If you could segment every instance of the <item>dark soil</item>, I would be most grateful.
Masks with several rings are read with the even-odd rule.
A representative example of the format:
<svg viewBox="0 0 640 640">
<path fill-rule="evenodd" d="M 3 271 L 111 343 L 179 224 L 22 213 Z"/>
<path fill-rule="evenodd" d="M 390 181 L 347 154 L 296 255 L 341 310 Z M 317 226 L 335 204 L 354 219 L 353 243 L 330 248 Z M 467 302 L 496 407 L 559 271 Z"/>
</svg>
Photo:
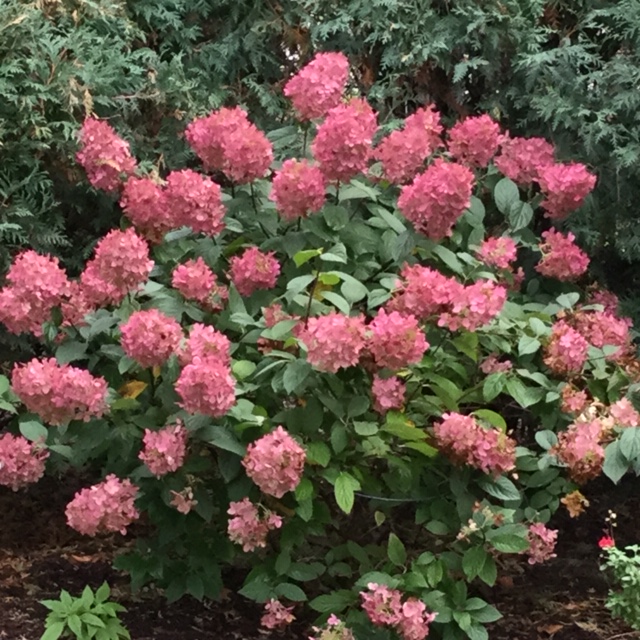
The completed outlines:
<svg viewBox="0 0 640 640">
<path fill-rule="evenodd" d="M 220 601 L 200 603 L 188 597 L 168 606 L 159 594 L 147 590 L 134 596 L 129 590 L 127 576 L 111 569 L 111 559 L 124 546 L 122 537 L 94 539 L 80 536 L 65 525 L 64 507 L 77 488 L 71 480 L 64 483 L 43 480 L 27 492 L 14 493 L 0 487 L 0 640 L 40 640 L 47 611 L 38 601 L 49 598 L 57 599 L 62 588 L 78 596 L 86 584 L 96 589 L 105 579 L 111 585 L 113 598 L 129 609 L 121 616 L 133 640 L 258 640 L 302 640 L 308 637 L 308 620 L 297 621 L 284 633 L 269 633 L 259 629 L 260 607 L 229 590 Z M 640 481 L 630 477 L 613 490 L 610 483 L 596 483 L 583 491 L 592 503 L 586 514 L 572 520 L 564 510 L 557 514 L 551 526 L 561 529 L 556 559 L 540 566 L 514 563 L 504 568 L 498 586 L 481 594 L 504 614 L 504 618 L 490 627 L 490 640 L 640 640 L 640 633 L 632 631 L 621 622 L 612 620 L 604 605 L 608 586 L 598 567 L 598 540 L 602 535 L 608 510 L 616 511 L 618 523 L 616 534 L 618 544 L 636 543 L 640 538 Z"/>
</svg>

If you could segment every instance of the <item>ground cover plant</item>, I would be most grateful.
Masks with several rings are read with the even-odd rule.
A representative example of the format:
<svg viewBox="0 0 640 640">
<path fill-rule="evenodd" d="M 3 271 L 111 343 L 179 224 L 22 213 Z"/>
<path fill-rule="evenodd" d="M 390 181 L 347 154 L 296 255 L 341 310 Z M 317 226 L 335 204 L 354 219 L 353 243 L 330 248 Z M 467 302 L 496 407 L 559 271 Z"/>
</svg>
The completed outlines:
<svg viewBox="0 0 640 640">
<path fill-rule="evenodd" d="M 563 226 L 593 190 L 597 178 L 581 164 L 558 162 L 553 146 L 543 139 L 511 136 L 487 115 L 468 117 L 446 130 L 433 104 L 418 108 L 395 132 L 381 132 L 371 105 L 347 87 L 349 63 L 341 53 L 324 53 L 288 80 L 282 89 L 299 123 L 263 133 L 239 107 L 220 109 L 189 123 L 183 134 L 194 154 L 188 168 L 141 165 L 108 122 L 90 116 L 80 130 L 78 159 L 91 185 L 119 203 L 123 222 L 99 241 L 78 279 L 68 277 L 55 258 L 28 250 L 16 256 L 0 294 L 0 319 L 10 331 L 39 337 L 43 356 L 16 365 L 2 390 L 2 408 L 17 412 L 9 430 L 0 437 L 0 483 L 15 490 L 73 467 L 95 471 L 100 481 L 79 491 L 66 508 L 67 524 L 87 536 L 126 531 L 140 520 L 148 533 L 116 564 L 130 573 L 134 589 L 150 582 L 165 588 L 168 599 L 216 597 L 223 587 L 222 568 L 232 565 L 248 568 L 241 594 L 265 604 L 264 627 L 284 627 L 306 606 L 319 613 L 315 638 L 487 638 L 485 626 L 501 614 L 479 596 L 481 584 L 493 585 L 505 563 L 537 564 L 553 557 L 558 532 L 545 526 L 561 505 L 576 517 L 585 507 L 579 485 L 604 473 L 615 481 L 640 467 L 637 402 L 638 367 L 629 321 L 618 315 L 616 298 L 589 279 L 589 258 Z"/>
</svg>

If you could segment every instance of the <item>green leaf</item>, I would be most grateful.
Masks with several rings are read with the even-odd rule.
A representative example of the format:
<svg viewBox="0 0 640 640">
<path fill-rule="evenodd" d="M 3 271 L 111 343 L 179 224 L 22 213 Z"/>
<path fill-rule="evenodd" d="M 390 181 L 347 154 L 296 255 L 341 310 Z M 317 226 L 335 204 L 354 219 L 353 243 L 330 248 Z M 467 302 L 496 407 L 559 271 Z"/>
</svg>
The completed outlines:
<svg viewBox="0 0 640 640">
<path fill-rule="evenodd" d="M 355 593 L 350 590 L 339 590 L 331 593 L 319 596 L 312 600 L 309 604 L 312 610 L 322 613 L 339 613 L 349 606 L 353 604 L 357 601 L 357 597 Z"/>
<path fill-rule="evenodd" d="M 320 255 L 320 260 L 328 262 L 337 262 L 347 264 L 348 258 L 345 245 L 342 243 L 337 243 L 328 250 Z"/>
<path fill-rule="evenodd" d="M 315 275 L 302 275 L 304 276 L 299 276 L 290 280 L 287 285 L 287 291 L 295 296 L 304 290 L 310 284 L 315 280 Z M 246 313 L 246 309 L 242 311 Z"/>
<path fill-rule="evenodd" d="M 323 210 L 322 214 L 328 227 L 335 231 L 339 231 L 347 226 L 349 222 L 349 214 L 345 207 L 333 205 L 326 205 Z"/>
<path fill-rule="evenodd" d="M 529 543 L 525 538 L 512 534 L 502 534 L 500 535 L 492 536 L 489 542 L 496 550 L 505 553 L 519 553 L 528 549 L 529 547 Z"/>
<path fill-rule="evenodd" d="M 479 572 L 477 577 L 489 586 L 493 586 L 497 579 L 497 566 L 494 559 L 489 555 L 484 564 L 481 570 Z"/>
<path fill-rule="evenodd" d="M 396 566 L 401 567 L 405 564 L 407 557 L 405 546 L 395 533 L 390 533 L 388 541 L 387 554 L 390 561 Z"/>
<path fill-rule="evenodd" d="M 304 360 L 299 359 L 287 364 L 284 369 L 283 380 L 283 385 L 286 393 L 290 394 L 296 391 L 304 382 L 310 374 L 312 370 L 311 364 Z"/>
<path fill-rule="evenodd" d="M 493 373 L 484 380 L 483 387 L 483 397 L 485 401 L 490 402 L 503 392 L 506 385 L 507 379 L 504 373 Z"/>
<path fill-rule="evenodd" d="M 19 430 L 23 437 L 32 442 L 42 441 L 46 441 L 48 434 L 48 429 L 38 421 L 26 421 L 19 424 Z"/>
<path fill-rule="evenodd" d="M 553 431 L 546 430 L 536 432 L 535 437 L 536 441 L 540 447 L 546 450 L 550 449 L 558 443 L 558 439 L 556 435 Z"/>
<path fill-rule="evenodd" d="M 325 467 L 328 465 L 331 459 L 331 451 L 327 444 L 323 442 L 311 442 L 306 445 L 307 461 L 310 464 L 316 464 Z"/>
<path fill-rule="evenodd" d="M 559 295 L 556 301 L 559 305 L 566 309 L 570 309 L 578 302 L 580 298 L 580 294 L 577 292 L 573 292 L 571 293 L 566 293 Z"/>
<path fill-rule="evenodd" d="M 105 623 L 97 616 L 88 612 L 81 615 L 81 620 L 87 624 L 100 628 L 105 628 Z"/>
<path fill-rule="evenodd" d="M 294 262 L 298 268 L 314 258 L 321 255 L 323 251 L 323 248 L 319 248 L 317 249 L 313 249 L 298 251 L 293 257 Z"/>
<path fill-rule="evenodd" d="M 506 432 L 507 426 L 506 422 L 501 415 L 491 410 L 487 409 L 480 409 L 473 412 L 473 416 L 474 415 L 481 420 L 486 422 Z"/>
<path fill-rule="evenodd" d="M 9 389 L 10 388 L 10 384 L 9 380 L 6 376 L 2 375 L 0 375 L 0 395 L 4 395 Z"/>
<path fill-rule="evenodd" d="M 427 457 L 432 458 L 436 456 L 440 451 L 436 448 L 423 442 L 406 442 L 404 445 L 405 448 L 411 449 L 419 452 Z"/>
<path fill-rule="evenodd" d="M 495 622 L 503 617 L 501 613 L 493 606 L 485 603 L 483 607 L 472 611 L 471 614 L 473 619 L 478 622 L 484 624 Z"/>
<path fill-rule="evenodd" d="M 439 257 L 440 259 L 450 270 L 459 275 L 464 275 L 464 267 L 454 252 L 444 246 L 444 245 L 439 244 L 434 246 L 433 253 Z"/>
<path fill-rule="evenodd" d="M 467 580 L 471 581 L 481 573 L 490 556 L 483 546 L 474 546 L 465 551 L 462 561 L 462 567 Z"/>
<path fill-rule="evenodd" d="M 277 595 L 288 599 L 294 602 L 299 602 L 306 601 L 307 597 L 305 593 L 299 586 L 289 583 L 283 583 L 276 586 L 275 591 Z"/>
<path fill-rule="evenodd" d="M 620 481 L 620 480 L 627 472 L 629 467 L 629 463 L 620 450 L 620 446 L 619 441 L 614 441 L 607 446 L 605 450 L 605 459 L 603 467 L 603 473 L 616 484 Z"/>
<path fill-rule="evenodd" d="M 272 327 L 265 329 L 260 336 L 272 340 L 280 340 L 290 335 L 292 328 L 298 324 L 298 320 L 283 320 L 277 323 Z"/>
<path fill-rule="evenodd" d="M 534 337 L 524 335 L 519 339 L 518 346 L 518 351 L 519 355 L 526 355 L 534 353 L 540 349 L 541 345 L 540 341 Z"/>
<path fill-rule="evenodd" d="M 364 437 L 375 435 L 378 432 L 379 428 L 378 424 L 373 422 L 362 422 L 354 421 L 354 429 L 357 434 Z"/>
<path fill-rule="evenodd" d="M 83 634 L 83 626 L 81 621 L 78 615 L 74 614 L 67 617 L 67 625 L 72 632 L 77 636 L 81 637 Z"/>
<path fill-rule="evenodd" d="M 340 311 L 346 315 L 350 315 L 351 307 L 347 300 L 333 291 L 321 291 L 320 295 L 323 300 L 328 300 L 332 304 Z"/>
<path fill-rule="evenodd" d="M 366 184 L 358 180 L 353 180 L 347 185 L 343 185 L 340 189 L 339 194 L 339 201 L 358 199 L 364 199 L 376 201 L 379 193 L 377 190 Z"/>
<path fill-rule="evenodd" d="M 352 510 L 354 503 L 354 492 L 360 489 L 360 483 L 352 476 L 345 472 L 341 472 L 336 479 L 334 487 L 334 493 L 336 501 L 339 507 L 344 513 L 349 514 Z"/>
<path fill-rule="evenodd" d="M 65 622 L 55 622 L 47 627 L 45 633 L 41 636 L 40 640 L 58 640 L 62 634 L 66 626 Z"/>
<path fill-rule="evenodd" d="M 80 343 L 75 341 L 67 340 L 58 347 L 55 354 L 57 362 L 62 365 L 86 358 L 86 353 L 88 345 L 85 343 Z"/>
<path fill-rule="evenodd" d="M 520 500 L 520 494 L 515 484 L 508 478 L 503 476 L 502 476 L 494 480 L 489 477 L 482 478 L 478 482 L 482 489 L 491 496 L 499 499 L 505 501 Z"/>
<path fill-rule="evenodd" d="M 509 213 L 512 204 L 519 201 L 520 197 L 519 190 L 516 184 L 508 178 L 503 178 L 498 181 L 494 189 L 494 200 L 499 211 L 505 215 Z"/>
<path fill-rule="evenodd" d="M 246 454 L 246 449 L 243 444 L 239 442 L 233 433 L 220 425 L 208 425 L 197 431 L 197 435 L 202 441 L 207 442 L 221 449 L 243 456 Z"/>
<path fill-rule="evenodd" d="M 545 393 L 544 389 L 528 387 L 524 385 L 520 379 L 513 377 L 507 379 L 506 387 L 508 392 L 521 407 L 526 408 L 535 404 L 541 400 L 544 397 Z"/>
<path fill-rule="evenodd" d="M 640 456 L 640 428 L 635 427 L 624 428 L 621 438 L 619 440 L 619 450 L 622 455 L 627 461 L 632 462 Z"/>
<path fill-rule="evenodd" d="M 254 372 L 256 368 L 256 364 L 248 360 L 241 360 L 237 361 L 234 361 L 232 365 L 232 371 L 235 377 L 239 380 L 243 380 L 247 378 Z"/>
<path fill-rule="evenodd" d="M 350 279 L 343 282 L 340 289 L 343 296 L 352 304 L 361 300 L 367 296 L 368 292 L 367 287 L 355 279 Z"/>
<path fill-rule="evenodd" d="M 522 202 L 518 200 L 511 203 L 508 209 L 507 218 L 512 229 L 515 231 L 525 228 L 529 225 L 534 215 L 534 211 L 531 205 L 526 202 Z"/>
</svg>

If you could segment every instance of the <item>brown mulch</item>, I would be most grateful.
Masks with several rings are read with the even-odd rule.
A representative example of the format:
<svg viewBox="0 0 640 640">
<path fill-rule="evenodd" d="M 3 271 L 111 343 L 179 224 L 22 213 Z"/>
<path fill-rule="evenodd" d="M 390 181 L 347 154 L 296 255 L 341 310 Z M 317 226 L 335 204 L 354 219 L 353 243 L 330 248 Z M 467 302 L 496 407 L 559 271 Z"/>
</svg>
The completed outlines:
<svg viewBox="0 0 640 640">
<path fill-rule="evenodd" d="M 14 493 L 0 487 L 0 640 L 40 640 L 47 611 L 38 601 L 58 597 L 62 588 L 78 596 L 86 584 L 95 589 L 105 580 L 112 586 L 112 598 L 128 608 L 122 618 L 133 640 L 269 640 L 302 640 L 308 637 L 308 621 L 298 621 L 284 633 L 271 634 L 259 629 L 260 607 L 231 591 L 226 591 L 222 601 L 201 603 L 189 597 L 167 606 L 160 594 L 147 590 L 132 596 L 127 576 L 111 569 L 111 561 L 122 545 L 121 537 L 94 539 L 80 536 L 65 525 L 64 507 L 78 487 L 72 479 L 58 483 L 46 478 L 26 492 Z M 628 478 L 612 491 L 610 483 L 597 483 L 584 492 L 592 503 L 587 513 L 572 521 L 563 510 L 555 516 L 552 526 L 559 528 L 558 558 L 544 565 L 531 567 L 513 563 L 504 569 L 498 585 L 479 594 L 504 613 L 504 618 L 490 627 L 490 640 L 640 640 L 640 633 L 632 631 L 620 621 L 612 620 L 604 605 L 608 588 L 605 578 L 599 570 L 597 541 L 601 535 L 608 509 L 616 510 L 619 524 L 616 535 L 619 544 L 631 544 L 640 540 L 640 480 Z"/>
</svg>

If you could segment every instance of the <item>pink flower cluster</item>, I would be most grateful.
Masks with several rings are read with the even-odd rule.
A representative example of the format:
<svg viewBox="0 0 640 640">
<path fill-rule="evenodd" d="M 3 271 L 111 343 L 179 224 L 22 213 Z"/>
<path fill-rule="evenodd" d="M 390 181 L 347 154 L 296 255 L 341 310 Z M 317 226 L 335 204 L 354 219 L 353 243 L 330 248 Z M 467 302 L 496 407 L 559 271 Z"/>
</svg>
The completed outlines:
<svg viewBox="0 0 640 640">
<path fill-rule="evenodd" d="M 172 317 L 167 316 L 156 309 L 135 311 L 120 328 L 121 332 L 121 345 L 125 354 L 144 367 L 162 366 L 178 348 L 183 337 L 182 329 L 180 323 Z"/>
<path fill-rule="evenodd" d="M 575 483 L 582 484 L 600 475 L 604 461 L 605 452 L 600 442 L 603 429 L 602 423 L 597 419 L 586 422 L 580 421 L 576 422 L 558 436 L 558 444 L 549 451 L 556 455 L 559 461 L 568 467 L 568 474 Z"/>
<path fill-rule="evenodd" d="M 218 283 L 216 275 L 199 256 L 196 260 L 189 260 L 175 268 L 172 274 L 172 286 L 180 292 L 185 299 L 197 301 L 207 309 L 211 311 L 221 311 L 228 298 L 228 287 Z"/>
<path fill-rule="evenodd" d="M 0 436 L 0 485 L 8 487 L 15 491 L 38 481 L 44 474 L 46 460 L 49 455 L 49 451 L 37 444 L 30 442 L 22 436 L 14 436 L 8 432 Z"/>
<path fill-rule="evenodd" d="M 355 640 L 353 633 L 338 617 L 331 613 L 327 621 L 326 627 L 323 628 L 313 627 L 315 637 L 309 637 L 309 640 Z"/>
<path fill-rule="evenodd" d="M 613 314 L 602 311 L 579 311 L 574 317 L 573 321 L 576 329 L 594 346 L 601 349 L 606 346 L 614 346 L 618 348 L 615 352 L 606 356 L 607 359 L 614 360 L 619 359 L 628 353 L 631 348 L 631 338 L 630 334 L 631 320 L 624 318 L 620 318 Z"/>
<path fill-rule="evenodd" d="M 471 416 L 465 416 L 458 413 L 445 413 L 441 422 L 434 424 L 434 434 L 438 446 L 444 454 L 457 464 L 466 464 L 481 470 L 485 473 L 496 476 L 509 471 L 515 467 L 515 451 L 516 443 L 499 429 L 493 428 L 484 428 Z"/>
<path fill-rule="evenodd" d="M 19 254 L 14 260 L 7 274 L 8 285 L 0 290 L 0 320 L 10 332 L 17 334 L 24 332 L 30 332 L 37 336 L 42 336 L 42 324 L 50 319 L 52 309 L 62 304 L 70 292 L 70 283 L 64 270 L 60 268 L 57 258 L 40 255 L 30 249 Z"/>
<path fill-rule="evenodd" d="M 143 441 L 144 447 L 138 457 L 157 478 L 178 470 L 184 463 L 187 444 L 187 431 L 179 420 L 176 424 L 167 426 L 157 431 L 145 430 Z"/>
<path fill-rule="evenodd" d="M 130 292 L 134 292 L 147 280 L 154 263 L 149 257 L 149 247 L 146 241 L 136 234 L 134 230 L 130 228 L 125 231 L 113 230 L 100 240 L 96 247 L 94 258 L 88 262 L 80 278 L 84 293 L 91 302 L 97 305 L 101 305 L 110 303 L 117 304 Z"/>
<path fill-rule="evenodd" d="M 393 132 L 381 141 L 375 151 L 375 158 L 382 162 L 385 177 L 392 183 L 401 184 L 414 177 L 425 161 L 438 147 L 442 146 L 441 134 L 443 129 L 440 120 L 440 115 L 432 104 L 418 110 L 404 120 L 404 128 Z"/>
<path fill-rule="evenodd" d="M 106 122 L 90 117 L 85 120 L 79 134 L 81 150 L 77 154 L 77 160 L 83 167 L 92 186 L 109 192 L 115 192 L 120 188 L 122 176 L 129 176 L 135 171 L 137 164 L 130 152 L 129 144 L 117 135 L 113 128 Z"/>
<path fill-rule="evenodd" d="M 334 373 L 341 369 L 357 364 L 361 354 L 366 345 L 364 317 L 360 316 L 351 317 L 336 312 L 332 312 L 327 315 L 309 319 L 306 327 L 300 330 L 297 337 L 304 343 L 307 349 L 307 359 L 317 370 Z"/>
<path fill-rule="evenodd" d="M 544 362 L 556 375 L 571 375 L 579 373 L 587 360 L 589 344 L 585 338 L 565 321 L 561 320 L 553 324 L 550 340 L 544 349 Z"/>
<path fill-rule="evenodd" d="M 306 455 L 305 450 L 279 425 L 275 430 L 250 444 L 242 462 L 247 474 L 260 489 L 264 493 L 276 498 L 280 498 L 297 487 L 302 477 Z"/>
<path fill-rule="evenodd" d="M 365 99 L 353 98 L 349 102 L 337 106 L 330 110 L 325 120 L 319 128 L 311 147 L 314 156 L 320 164 L 320 169 L 327 180 L 334 181 L 347 182 L 356 175 L 366 170 L 371 151 L 372 140 L 377 128 L 376 115 Z"/>
<path fill-rule="evenodd" d="M 87 371 L 67 365 L 58 365 L 54 358 L 40 360 L 34 359 L 27 363 L 14 365 L 12 376 L 12 388 L 28 410 L 39 415 L 43 421 L 53 425 L 62 425 L 71 420 L 82 420 L 87 421 L 94 417 L 101 417 L 107 410 L 106 398 L 107 392 L 107 382 L 101 377 L 94 377 Z"/>
<path fill-rule="evenodd" d="M 181 399 L 180 406 L 190 413 L 198 413 L 216 418 L 226 414 L 235 403 L 235 382 L 228 365 L 216 357 L 193 357 L 190 363 L 183 368 L 176 382 L 175 389 Z"/>
<path fill-rule="evenodd" d="M 543 138 L 535 138 L 507 137 L 502 141 L 500 154 L 494 160 L 496 167 L 507 177 L 521 185 L 527 185 L 538 179 L 542 169 L 554 163 L 554 147 Z"/>
<path fill-rule="evenodd" d="M 267 171 L 273 159 L 273 152 L 271 144 L 263 133 L 248 120 L 247 113 L 239 107 L 223 108 L 205 117 L 199 118 L 190 123 L 186 129 L 185 136 L 191 147 L 202 161 L 206 170 L 220 170 L 235 184 L 244 184 L 263 177 Z"/>
<path fill-rule="evenodd" d="M 196 359 L 205 360 L 212 359 L 227 367 L 231 365 L 231 354 L 230 356 L 231 343 L 229 339 L 221 332 L 210 326 L 199 323 L 195 323 L 190 330 L 189 336 L 184 347 L 179 355 L 181 364 L 186 365 L 191 363 Z"/>
<path fill-rule="evenodd" d="M 269 197 L 275 204 L 278 211 L 284 220 L 293 220 L 306 216 L 310 213 L 319 211 L 324 206 L 326 185 L 322 171 L 317 167 L 312 165 L 306 160 L 287 159 L 283 164 L 281 168 L 273 177 L 271 193 Z"/>
<path fill-rule="evenodd" d="M 185 487 L 181 492 L 171 491 L 172 497 L 170 503 L 178 512 L 184 515 L 188 514 L 198 503 L 198 501 L 194 499 L 194 495 L 191 487 Z"/>
<path fill-rule="evenodd" d="M 529 556 L 528 563 L 531 565 L 544 562 L 557 556 L 554 552 L 558 535 L 558 531 L 549 529 L 543 523 L 534 523 L 529 526 L 528 539 L 530 547 L 525 553 Z"/>
<path fill-rule="evenodd" d="M 586 391 L 577 389 L 570 384 L 565 384 L 561 393 L 561 410 L 566 413 L 571 413 L 579 415 L 588 407 L 589 403 Z"/>
<path fill-rule="evenodd" d="M 317 53 L 312 61 L 306 65 L 285 84 L 284 95 L 290 99 L 298 115 L 301 120 L 311 120 L 325 116 L 329 110 L 339 105 L 348 78 L 349 68 L 349 62 L 345 55 L 339 52 Z"/>
<path fill-rule="evenodd" d="M 577 163 L 569 164 L 554 164 L 543 167 L 539 172 L 538 180 L 545 198 L 541 204 L 546 211 L 546 217 L 556 220 L 564 219 L 572 212 L 582 205 L 586 196 L 593 190 L 597 178 L 588 172 L 584 165 Z"/>
<path fill-rule="evenodd" d="M 281 269 L 280 264 L 272 252 L 263 253 L 256 247 L 250 247 L 244 251 L 241 256 L 235 256 L 230 259 L 230 268 L 229 277 L 238 291 L 243 296 L 248 296 L 257 290 L 274 288 Z"/>
<path fill-rule="evenodd" d="M 394 376 L 385 379 L 374 374 L 372 386 L 372 395 L 374 400 L 373 407 L 375 411 L 382 415 L 386 414 L 388 410 L 398 410 L 402 408 L 404 404 L 406 392 L 406 386 L 398 377 Z"/>
<path fill-rule="evenodd" d="M 535 267 L 538 272 L 547 277 L 555 278 L 562 281 L 570 281 L 578 278 L 585 273 L 589 264 L 589 258 L 575 243 L 575 236 L 570 232 L 566 234 L 551 229 L 542 233 L 543 242 L 538 246 L 543 255 L 542 259 Z"/>
<path fill-rule="evenodd" d="M 587 304 L 599 304 L 603 306 L 603 311 L 615 316 L 618 313 L 619 301 L 618 297 L 612 292 L 605 289 L 601 289 L 596 287 L 597 288 L 591 288 L 588 293 L 588 297 Z"/>
<path fill-rule="evenodd" d="M 403 604 L 401 592 L 383 585 L 379 585 L 375 583 L 369 583 L 367 587 L 369 591 L 361 591 L 362 607 L 373 624 L 379 626 L 389 626 L 393 628 L 401 635 L 404 640 L 424 640 L 429 634 L 429 627 L 436 617 L 436 614 L 427 612 L 425 604 L 416 598 L 408 598 Z"/>
<path fill-rule="evenodd" d="M 502 138 L 499 125 L 487 114 L 468 118 L 455 124 L 449 131 L 449 151 L 453 157 L 461 162 L 473 167 L 487 167 L 489 163 L 497 151 Z"/>
<path fill-rule="evenodd" d="M 259 510 L 246 496 L 242 501 L 231 502 L 227 513 L 232 516 L 228 523 L 228 534 L 231 541 L 242 545 L 244 552 L 250 552 L 259 547 L 266 548 L 266 542 L 269 531 L 282 527 L 282 518 L 265 508 L 261 518 Z"/>
<path fill-rule="evenodd" d="M 415 177 L 412 183 L 403 187 L 398 202 L 398 207 L 404 216 L 412 222 L 416 230 L 436 242 L 451 235 L 454 224 L 469 206 L 474 178 L 473 173 L 465 166 L 438 158 L 422 173 Z"/>
<path fill-rule="evenodd" d="M 478 258 L 487 265 L 501 269 L 507 270 L 511 269 L 511 264 L 517 259 L 517 246 L 515 242 L 512 238 L 505 236 L 499 237 L 491 237 L 484 241 L 477 251 Z"/>
<path fill-rule="evenodd" d="M 609 412 L 612 418 L 614 418 L 616 425 L 626 427 L 635 427 L 640 426 L 640 414 L 635 409 L 630 401 L 626 398 L 622 398 L 609 407 Z"/>
<path fill-rule="evenodd" d="M 444 326 L 453 331 L 463 328 L 469 331 L 474 331 L 487 324 L 500 313 L 507 299 L 507 291 L 505 287 L 497 284 L 490 280 L 482 279 L 470 285 L 465 286 L 454 281 L 457 286 L 452 287 L 450 309 L 446 312 L 442 313 L 438 321 L 438 326 Z"/>
<path fill-rule="evenodd" d="M 66 516 L 68 525 L 75 530 L 84 535 L 94 536 L 100 533 L 119 532 L 124 535 L 128 526 L 140 516 L 134 504 L 137 494 L 137 487 L 127 479 L 121 480 L 111 473 L 103 482 L 78 492 L 66 508 Z"/>
<path fill-rule="evenodd" d="M 294 606 L 288 607 L 285 606 L 277 600 L 271 599 L 265 606 L 265 612 L 261 619 L 261 625 L 266 628 L 271 629 L 281 629 L 285 627 L 295 620 L 295 617 L 292 613 Z"/>
<path fill-rule="evenodd" d="M 415 316 L 411 315 L 404 315 L 394 311 L 388 313 L 382 307 L 368 327 L 369 338 L 367 347 L 378 366 L 396 370 L 421 361 L 424 354 L 429 346 Z"/>
<path fill-rule="evenodd" d="M 508 360 L 501 362 L 496 354 L 489 354 L 480 364 L 480 370 L 487 375 L 498 373 L 509 372 L 512 368 L 512 362 Z"/>
<path fill-rule="evenodd" d="M 145 238 L 154 243 L 159 243 L 167 232 L 176 227 L 175 218 L 172 211 L 167 204 L 165 191 L 162 186 L 149 177 L 141 178 L 131 176 L 125 184 L 120 200 L 120 205 L 124 214 L 135 226 Z"/>
</svg>

